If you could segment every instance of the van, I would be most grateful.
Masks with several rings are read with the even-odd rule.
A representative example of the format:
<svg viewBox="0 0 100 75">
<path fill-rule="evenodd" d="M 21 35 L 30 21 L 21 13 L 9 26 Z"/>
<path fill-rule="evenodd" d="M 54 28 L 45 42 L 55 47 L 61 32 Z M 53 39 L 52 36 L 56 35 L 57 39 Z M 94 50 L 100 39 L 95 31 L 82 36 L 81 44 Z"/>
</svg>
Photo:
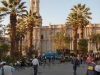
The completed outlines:
<svg viewBox="0 0 100 75">
<path fill-rule="evenodd" d="M 45 55 L 47 59 L 52 57 L 52 55 L 55 55 L 56 58 L 61 58 L 61 55 L 56 53 L 57 52 L 43 52 L 45 53 L 41 56 L 43 57 Z"/>
</svg>

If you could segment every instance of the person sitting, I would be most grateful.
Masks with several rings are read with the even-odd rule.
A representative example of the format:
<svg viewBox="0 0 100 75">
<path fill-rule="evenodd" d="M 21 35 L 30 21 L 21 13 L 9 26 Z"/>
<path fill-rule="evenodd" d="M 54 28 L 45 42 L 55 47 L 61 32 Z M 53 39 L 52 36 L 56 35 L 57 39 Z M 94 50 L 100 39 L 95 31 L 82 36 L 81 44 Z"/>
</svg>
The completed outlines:
<svg viewBox="0 0 100 75">
<path fill-rule="evenodd" d="M 61 59 L 61 63 L 64 62 L 65 62 L 65 58 L 63 56 Z"/>
</svg>

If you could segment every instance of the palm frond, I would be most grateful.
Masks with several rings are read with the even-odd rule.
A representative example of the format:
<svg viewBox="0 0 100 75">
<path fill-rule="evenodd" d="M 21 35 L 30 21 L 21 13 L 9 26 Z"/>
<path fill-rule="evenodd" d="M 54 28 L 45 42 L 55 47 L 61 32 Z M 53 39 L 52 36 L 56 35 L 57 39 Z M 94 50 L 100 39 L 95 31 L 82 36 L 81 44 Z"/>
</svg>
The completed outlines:
<svg viewBox="0 0 100 75">
<path fill-rule="evenodd" d="M 22 7 L 20 8 L 22 9 L 26 8 L 28 7 L 24 6 Z"/>
<path fill-rule="evenodd" d="M 72 8 L 69 10 L 76 11 L 74 10 L 76 9 Z"/>
<path fill-rule="evenodd" d="M 28 15 L 28 11 L 26 9 L 26 15 Z"/>
<path fill-rule="evenodd" d="M 22 0 L 17 0 L 17 3 L 20 4 Z"/>
<path fill-rule="evenodd" d="M 10 5 L 7 7 L 12 8 L 13 7 L 12 4 L 8 4 Z"/>
<path fill-rule="evenodd" d="M 8 9 L 4 7 L 0 7 L 0 11 L 4 12 L 8 11 Z"/>
<path fill-rule="evenodd" d="M 78 7 L 75 5 L 74 6 L 74 7 L 77 11 Z"/>
<path fill-rule="evenodd" d="M 93 13 L 89 12 L 84 13 L 87 15 L 91 15 Z"/>
<path fill-rule="evenodd" d="M 37 12 L 35 12 L 31 15 L 36 16 L 37 16 Z"/>
<path fill-rule="evenodd" d="M 10 14 L 12 12 L 7 11 L 9 12 L 6 12 L 6 14 Z"/>
<path fill-rule="evenodd" d="M 29 14 L 32 14 L 32 11 L 30 9 Z"/>
<path fill-rule="evenodd" d="M 0 13 L 0 17 L 7 15 L 5 14 L 7 13 L 3 14 L 5 13 L 1 14 Z"/>
<path fill-rule="evenodd" d="M 8 5 L 7 1 L 4 0 L 0 2 L 6 7 L 8 7 Z"/>
<path fill-rule="evenodd" d="M 8 3 L 11 4 L 12 4 L 14 0 L 8 0 Z"/>
<path fill-rule="evenodd" d="M 89 16 L 86 16 L 86 18 L 91 19 L 93 19 Z"/>
<path fill-rule="evenodd" d="M 86 12 L 90 10 L 90 8 L 85 8 L 83 12 Z"/>
<path fill-rule="evenodd" d="M 25 18 L 26 14 L 21 14 L 23 18 L 24 16 Z"/>
<path fill-rule="evenodd" d="M 81 10 L 84 10 L 86 5 L 87 4 L 84 4 L 81 6 Z"/>
<path fill-rule="evenodd" d="M 77 6 L 77 8 L 80 8 L 81 7 L 81 3 L 80 2 Z"/>
<path fill-rule="evenodd" d="M 18 12 L 22 13 L 27 11 L 26 10 L 21 10 Z"/>
<path fill-rule="evenodd" d="M 18 9 L 21 9 L 24 5 L 26 2 L 22 2 L 18 7 Z"/>
<path fill-rule="evenodd" d="M 16 0 L 13 4 L 14 8 L 15 7 L 19 4 L 18 3 Z"/>
</svg>

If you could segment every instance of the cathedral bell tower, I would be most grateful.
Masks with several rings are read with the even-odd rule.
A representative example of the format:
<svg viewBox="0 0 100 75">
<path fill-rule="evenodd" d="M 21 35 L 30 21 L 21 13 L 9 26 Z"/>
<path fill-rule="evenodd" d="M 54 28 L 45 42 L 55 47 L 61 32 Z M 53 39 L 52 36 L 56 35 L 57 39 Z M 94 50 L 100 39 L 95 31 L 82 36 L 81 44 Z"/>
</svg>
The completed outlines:
<svg viewBox="0 0 100 75">
<path fill-rule="evenodd" d="M 39 6 L 40 0 L 30 0 L 30 10 L 33 12 L 37 12 L 37 15 L 41 17 L 40 20 L 41 24 L 39 25 L 42 26 L 42 18 L 39 11 Z"/>
</svg>

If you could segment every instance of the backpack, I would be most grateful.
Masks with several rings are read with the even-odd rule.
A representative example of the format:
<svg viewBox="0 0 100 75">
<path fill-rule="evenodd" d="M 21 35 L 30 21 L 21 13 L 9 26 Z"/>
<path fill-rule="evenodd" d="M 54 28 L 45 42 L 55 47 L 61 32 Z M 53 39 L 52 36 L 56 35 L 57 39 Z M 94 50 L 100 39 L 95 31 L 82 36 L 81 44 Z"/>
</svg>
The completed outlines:
<svg viewBox="0 0 100 75">
<path fill-rule="evenodd" d="M 79 65 L 79 60 L 77 59 L 76 58 L 75 65 Z"/>
</svg>

